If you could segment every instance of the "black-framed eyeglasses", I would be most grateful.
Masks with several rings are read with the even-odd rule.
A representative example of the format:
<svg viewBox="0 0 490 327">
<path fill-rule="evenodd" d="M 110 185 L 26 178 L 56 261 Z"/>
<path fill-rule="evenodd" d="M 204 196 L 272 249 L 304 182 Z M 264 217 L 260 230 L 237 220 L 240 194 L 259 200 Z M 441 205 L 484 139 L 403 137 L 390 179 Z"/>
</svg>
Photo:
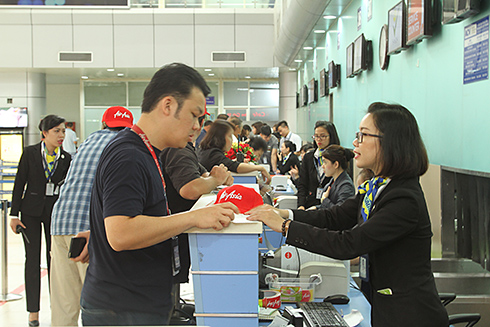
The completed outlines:
<svg viewBox="0 0 490 327">
<path fill-rule="evenodd" d="M 372 134 L 368 133 L 364 133 L 359 131 L 354 135 L 356 135 L 356 139 L 358 143 L 362 143 L 363 142 L 363 138 L 364 136 L 368 136 L 380 138 L 384 137 L 381 135 Z"/>
<path fill-rule="evenodd" d="M 314 140 L 324 140 L 329 137 L 331 136 L 329 135 L 313 135 L 312 138 Z"/>
</svg>

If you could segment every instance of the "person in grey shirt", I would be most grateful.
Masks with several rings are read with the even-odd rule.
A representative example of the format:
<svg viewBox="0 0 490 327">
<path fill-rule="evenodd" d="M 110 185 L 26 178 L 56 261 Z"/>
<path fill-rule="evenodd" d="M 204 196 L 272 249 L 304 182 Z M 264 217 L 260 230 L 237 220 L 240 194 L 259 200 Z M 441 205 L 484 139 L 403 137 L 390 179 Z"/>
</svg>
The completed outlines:
<svg viewBox="0 0 490 327">
<path fill-rule="evenodd" d="M 272 133 L 271 127 L 267 125 L 263 125 L 260 130 L 260 135 L 267 143 L 267 150 L 262 156 L 259 163 L 266 164 L 270 164 L 270 171 L 274 174 L 277 169 L 277 153 L 279 144 L 278 140 Z"/>
</svg>

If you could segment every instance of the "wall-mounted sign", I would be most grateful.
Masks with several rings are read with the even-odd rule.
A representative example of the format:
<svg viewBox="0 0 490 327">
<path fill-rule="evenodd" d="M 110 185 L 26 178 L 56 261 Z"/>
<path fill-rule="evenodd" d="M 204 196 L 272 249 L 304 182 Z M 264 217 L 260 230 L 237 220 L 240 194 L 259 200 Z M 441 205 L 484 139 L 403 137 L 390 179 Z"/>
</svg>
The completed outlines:
<svg viewBox="0 0 490 327">
<path fill-rule="evenodd" d="M 464 84 L 470 83 L 486 79 L 488 79 L 489 47 L 489 16 L 487 16 L 465 27 L 464 32 Z"/>
<path fill-rule="evenodd" d="M 215 96 L 207 96 L 206 99 L 206 105 L 213 105 L 217 104 L 215 102 Z"/>
</svg>

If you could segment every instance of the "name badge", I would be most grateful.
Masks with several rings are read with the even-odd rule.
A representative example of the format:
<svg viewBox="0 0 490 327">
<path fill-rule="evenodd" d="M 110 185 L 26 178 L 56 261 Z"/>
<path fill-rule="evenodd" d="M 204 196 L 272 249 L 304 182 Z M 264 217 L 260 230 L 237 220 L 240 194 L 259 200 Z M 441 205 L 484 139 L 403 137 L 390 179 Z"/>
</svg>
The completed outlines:
<svg viewBox="0 0 490 327">
<path fill-rule="evenodd" d="M 323 192 L 323 188 L 317 188 L 316 195 L 316 199 L 320 200 L 322 196 Z"/>
<path fill-rule="evenodd" d="M 178 242 L 178 238 L 179 237 L 175 236 L 173 237 L 172 238 L 172 245 L 173 249 L 172 253 L 173 259 L 172 257 L 172 262 L 173 276 L 176 276 L 180 271 L 181 266 L 180 263 L 179 246 Z"/>
<path fill-rule="evenodd" d="M 49 181 L 46 185 L 46 190 L 45 195 L 48 196 L 53 196 L 54 194 L 54 187 L 55 189 L 54 183 L 50 182 Z"/>
<path fill-rule="evenodd" d="M 359 267 L 359 275 L 360 279 L 366 282 L 370 281 L 369 280 L 369 258 L 367 254 L 360 256 Z"/>
</svg>

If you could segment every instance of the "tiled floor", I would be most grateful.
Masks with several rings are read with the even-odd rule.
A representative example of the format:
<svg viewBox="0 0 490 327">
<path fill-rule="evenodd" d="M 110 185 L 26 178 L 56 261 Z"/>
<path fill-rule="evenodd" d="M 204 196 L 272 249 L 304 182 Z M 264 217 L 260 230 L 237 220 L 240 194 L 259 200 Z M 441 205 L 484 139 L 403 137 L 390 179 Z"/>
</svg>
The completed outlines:
<svg viewBox="0 0 490 327">
<path fill-rule="evenodd" d="M 24 283 L 24 248 L 21 236 L 13 233 L 8 226 L 7 236 L 8 260 L 8 283 L 7 292 L 19 294 L 24 297 L 20 300 L 5 302 L 0 301 L 0 327 L 9 327 L 28 326 L 28 314 L 26 310 Z M 51 326 L 50 303 L 47 272 L 45 259 L 42 255 L 41 264 L 42 273 L 41 286 L 41 308 L 39 320 L 41 326 Z M 181 285 L 181 297 L 187 301 L 193 301 L 192 283 Z M 2 254 L 4 250 L 0 243 L 0 250 Z M 2 284 L 0 292 L 4 289 Z"/>
</svg>

